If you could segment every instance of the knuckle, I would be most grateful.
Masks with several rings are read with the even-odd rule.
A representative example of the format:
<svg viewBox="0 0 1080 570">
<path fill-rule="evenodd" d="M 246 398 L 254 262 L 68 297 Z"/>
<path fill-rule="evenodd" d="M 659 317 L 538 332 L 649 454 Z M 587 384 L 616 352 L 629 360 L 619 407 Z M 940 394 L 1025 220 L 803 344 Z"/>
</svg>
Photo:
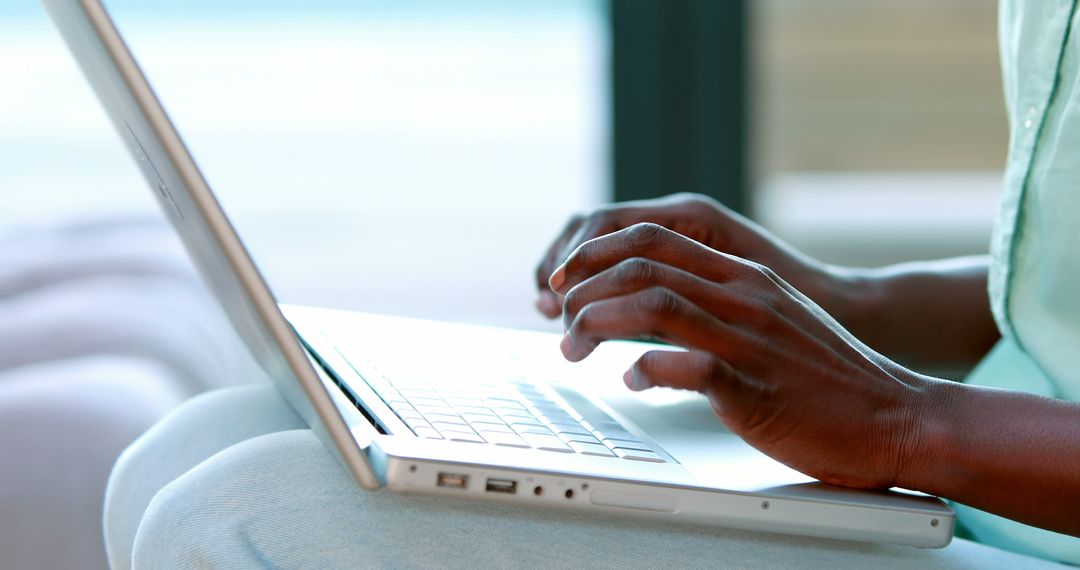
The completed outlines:
<svg viewBox="0 0 1080 570">
<path fill-rule="evenodd" d="M 592 314 L 593 312 L 591 304 L 586 304 L 579 309 L 568 332 L 572 335 L 579 335 L 587 333 L 592 327 Z"/>
<path fill-rule="evenodd" d="M 770 268 L 757 262 L 748 262 L 749 267 L 752 269 L 754 277 L 763 280 L 774 281 L 778 278 L 775 272 Z"/>
<path fill-rule="evenodd" d="M 654 243 L 660 236 L 664 230 L 663 226 L 654 223 L 644 222 L 633 225 L 629 228 L 626 234 L 627 241 L 632 245 L 640 246 L 641 245 L 648 245 Z"/>
<path fill-rule="evenodd" d="M 774 331 L 777 325 L 775 313 L 771 309 L 766 306 L 757 307 L 749 309 L 743 318 L 743 322 L 752 330 L 764 333 L 768 333 Z"/>
<path fill-rule="evenodd" d="M 770 279 L 769 274 L 772 271 L 767 267 L 756 262 L 740 258 L 732 258 L 732 271 L 738 280 L 759 283 L 766 281 Z"/>
<path fill-rule="evenodd" d="M 568 266 L 580 267 L 589 265 L 594 255 L 596 247 L 596 243 L 591 240 L 583 243 L 576 248 L 567 261 Z"/>
<path fill-rule="evenodd" d="M 710 381 L 720 381 L 728 375 L 728 369 L 724 362 L 712 355 L 708 355 L 701 364 L 701 373 L 704 378 Z"/>
<path fill-rule="evenodd" d="M 712 205 L 709 200 L 700 194 L 687 192 L 683 192 L 678 195 L 681 201 L 690 206 L 697 207 L 704 207 Z"/>
<path fill-rule="evenodd" d="M 680 297 L 673 291 L 665 287 L 653 287 L 646 290 L 640 297 L 640 307 L 643 313 L 649 314 L 659 318 L 671 316 L 678 314 L 682 308 L 682 302 Z"/>
<path fill-rule="evenodd" d="M 656 268 L 652 261 L 639 257 L 634 257 L 625 260 L 619 263 L 616 268 L 616 277 L 618 281 L 625 283 L 650 283 L 655 278 Z"/>
<path fill-rule="evenodd" d="M 580 286 L 572 288 L 564 297 L 563 302 L 564 314 L 568 316 L 572 315 L 576 315 L 584 303 L 585 298 Z"/>
<path fill-rule="evenodd" d="M 679 204 L 689 212 L 700 215 L 705 214 L 711 214 L 722 210 L 723 206 L 716 200 L 707 196 L 697 193 L 683 192 L 678 194 L 674 197 L 678 204 Z"/>
</svg>

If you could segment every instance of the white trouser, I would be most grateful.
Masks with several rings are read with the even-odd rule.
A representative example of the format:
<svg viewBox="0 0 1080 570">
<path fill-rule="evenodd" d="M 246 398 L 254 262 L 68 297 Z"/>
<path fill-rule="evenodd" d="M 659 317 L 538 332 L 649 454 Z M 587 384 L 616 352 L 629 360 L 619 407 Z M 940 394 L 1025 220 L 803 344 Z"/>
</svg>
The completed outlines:
<svg viewBox="0 0 1080 570">
<path fill-rule="evenodd" d="M 106 540 L 112 565 L 118 569 L 187 568 L 421 568 L 460 567 L 571 568 L 575 567 L 660 568 L 830 567 L 835 568 L 1060 568 L 1055 564 L 958 539 L 945 549 L 929 550 L 697 527 L 487 503 L 397 495 L 386 491 L 367 492 L 360 489 L 270 385 L 260 385 L 213 392 L 191 399 L 138 440 L 120 458 L 110 480 L 106 504 Z"/>
</svg>

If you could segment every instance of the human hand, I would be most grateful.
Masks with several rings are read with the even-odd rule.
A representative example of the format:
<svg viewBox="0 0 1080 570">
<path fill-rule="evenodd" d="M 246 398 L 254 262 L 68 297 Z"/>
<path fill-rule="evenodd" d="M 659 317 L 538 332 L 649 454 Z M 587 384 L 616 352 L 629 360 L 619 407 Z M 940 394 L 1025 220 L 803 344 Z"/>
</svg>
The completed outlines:
<svg viewBox="0 0 1080 570">
<path fill-rule="evenodd" d="M 657 224 L 714 249 L 766 265 L 820 304 L 830 305 L 840 281 L 823 265 L 800 253 L 759 226 L 706 196 L 691 194 L 677 194 L 663 198 L 621 203 L 601 208 L 587 215 L 574 216 L 551 245 L 538 265 L 535 276 L 539 294 L 536 307 L 548 318 L 560 316 L 562 304 L 558 294 L 548 287 L 548 280 L 554 270 L 580 245 L 592 239 L 645 222 Z M 831 312 L 835 307 L 825 306 Z"/>
<path fill-rule="evenodd" d="M 817 305 L 765 266 L 720 252 L 658 225 L 637 224 L 581 244 L 550 277 L 550 289 L 564 297 L 563 320 L 567 331 L 561 347 L 568 360 L 581 361 L 603 341 L 614 339 L 658 339 L 688 350 L 646 352 L 626 373 L 625 382 L 634 391 L 660 386 L 699 391 L 708 397 L 719 419 L 757 449 L 800 471 L 828 483 L 864 488 L 887 488 L 897 483 L 912 451 L 919 446 L 919 429 L 934 399 L 929 395 L 940 382 L 906 370 L 860 343 Z"/>
</svg>

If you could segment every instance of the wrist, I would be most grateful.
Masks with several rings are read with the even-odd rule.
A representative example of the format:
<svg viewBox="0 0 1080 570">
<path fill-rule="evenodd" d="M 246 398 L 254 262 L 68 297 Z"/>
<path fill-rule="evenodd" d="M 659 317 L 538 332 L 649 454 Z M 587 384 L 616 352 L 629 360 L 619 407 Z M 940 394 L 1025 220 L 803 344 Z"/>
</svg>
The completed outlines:
<svg viewBox="0 0 1080 570">
<path fill-rule="evenodd" d="M 910 405 L 913 415 L 909 432 L 900 436 L 901 445 L 896 485 L 903 488 L 917 490 L 936 495 L 950 495 L 950 485 L 956 484 L 961 476 L 954 467 L 953 459 L 958 445 L 957 438 L 960 432 L 957 426 L 962 420 L 962 402 L 970 390 L 964 384 L 920 376 L 912 385 L 915 391 Z"/>
<path fill-rule="evenodd" d="M 846 329 L 858 336 L 867 330 L 867 326 L 875 323 L 880 315 L 881 299 L 884 297 L 880 281 L 871 272 L 850 268 L 820 264 L 810 269 L 811 281 L 809 296 Z"/>
</svg>

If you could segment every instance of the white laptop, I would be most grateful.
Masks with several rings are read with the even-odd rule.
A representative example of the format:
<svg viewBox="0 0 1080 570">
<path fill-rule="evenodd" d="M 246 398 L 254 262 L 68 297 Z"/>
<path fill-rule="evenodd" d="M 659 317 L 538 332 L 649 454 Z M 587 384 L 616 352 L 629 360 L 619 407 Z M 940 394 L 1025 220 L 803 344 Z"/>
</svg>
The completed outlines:
<svg viewBox="0 0 1080 570">
<path fill-rule="evenodd" d="M 583 363 L 571 365 L 560 356 L 557 335 L 424 321 L 316 308 L 279 306 L 99 0 L 44 0 L 46 7 L 195 262 L 250 350 L 280 391 L 363 488 L 509 503 L 522 506 L 583 510 L 677 522 L 926 547 L 942 547 L 951 542 L 955 513 L 937 498 L 900 490 L 860 491 L 821 484 L 766 457 L 723 428 L 702 396 L 657 389 L 639 395 L 619 388 L 624 368 L 653 344 L 608 342 Z"/>
</svg>

